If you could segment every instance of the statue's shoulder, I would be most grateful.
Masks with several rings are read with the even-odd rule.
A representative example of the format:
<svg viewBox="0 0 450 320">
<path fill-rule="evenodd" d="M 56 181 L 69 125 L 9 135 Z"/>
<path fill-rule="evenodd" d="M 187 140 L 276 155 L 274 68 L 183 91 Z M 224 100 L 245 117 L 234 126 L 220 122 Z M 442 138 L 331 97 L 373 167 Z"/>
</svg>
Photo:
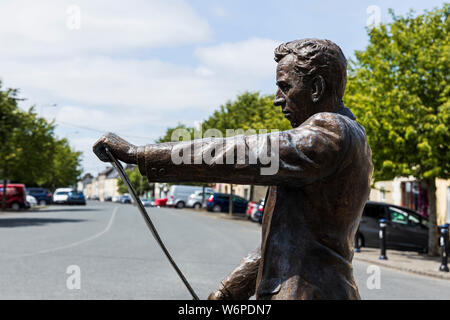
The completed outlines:
<svg viewBox="0 0 450 320">
<path fill-rule="evenodd" d="M 332 131 L 338 133 L 344 133 L 347 128 L 347 122 L 352 120 L 348 118 L 337 113 L 329 112 L 321 112 L 313 115 L 306 121 L 301 125 L 307 127 L 314 127 L 317 129 L 323 129 L 328 131 Z"/>
</svg>

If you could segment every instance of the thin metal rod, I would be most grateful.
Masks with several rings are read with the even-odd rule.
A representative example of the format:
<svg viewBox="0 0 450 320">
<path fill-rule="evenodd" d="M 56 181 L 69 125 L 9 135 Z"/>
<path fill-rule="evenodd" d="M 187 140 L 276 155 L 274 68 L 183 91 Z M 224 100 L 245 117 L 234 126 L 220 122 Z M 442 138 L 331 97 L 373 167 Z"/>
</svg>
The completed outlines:
<svg viewBox="0 0 450 320">
<path fill-rule="evenodd" d="M 107 147 L 106 152 L 110 159 L 113 166 L 118 172 L 131 195 L 133 199 L 137 205 L 139 210 L 152 234 L 156 241 L 159 245 L 173 267 L 181 279 L 192 296 L 194 300 L 199 300 L 198 297 L 169 253 L 160 237 L 149 216 L 130 181 L 125 171 L 120 163 L 110 151 Z"/>
</svg>

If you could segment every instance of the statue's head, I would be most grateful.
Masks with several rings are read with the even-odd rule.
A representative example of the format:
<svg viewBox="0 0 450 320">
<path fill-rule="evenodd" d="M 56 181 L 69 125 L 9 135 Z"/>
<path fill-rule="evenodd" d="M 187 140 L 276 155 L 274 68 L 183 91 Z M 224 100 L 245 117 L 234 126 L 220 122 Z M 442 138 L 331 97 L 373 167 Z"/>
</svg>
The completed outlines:
<svg viewBox="0 0 450 320">
<path fill-rule="evenodd" d="M 278 88 L 273 105 L 281 106 L 283 112 L 293 127 L 297 127 L 314 114 L 320 112 L 337 112 L 341 106 L 346 84 L 346 60 L 339 46 L 329 40 L 309 39 L 302 39 L 281 44 L 275 50 L 275 60 L 277 64 L 277 84 Z"/>
</svg>

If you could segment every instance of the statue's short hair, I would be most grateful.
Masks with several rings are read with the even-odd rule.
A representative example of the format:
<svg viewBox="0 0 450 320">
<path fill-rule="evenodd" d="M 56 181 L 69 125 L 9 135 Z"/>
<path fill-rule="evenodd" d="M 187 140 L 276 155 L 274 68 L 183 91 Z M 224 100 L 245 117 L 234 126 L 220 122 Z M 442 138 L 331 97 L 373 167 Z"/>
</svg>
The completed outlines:
<svg viewBox="0 0 450 320">
<path fill-rule="evenodd" d="M 292 41 L 279 45 L 275 50 L 275 60 L 277 63 L 287 55 L 292 54 L 297 58 L 296 67 L 296 71 L 302 76 L 320 74 L 324 79 L 327 86 L 331 87 L 331 92 L 338 101 L 341 101 L 345 91 L 347 75 L 346 69 L 347 65 L 346 59 L 339 46 L 330 40 L 312 39 L 301 39 Z"/>
</svg>

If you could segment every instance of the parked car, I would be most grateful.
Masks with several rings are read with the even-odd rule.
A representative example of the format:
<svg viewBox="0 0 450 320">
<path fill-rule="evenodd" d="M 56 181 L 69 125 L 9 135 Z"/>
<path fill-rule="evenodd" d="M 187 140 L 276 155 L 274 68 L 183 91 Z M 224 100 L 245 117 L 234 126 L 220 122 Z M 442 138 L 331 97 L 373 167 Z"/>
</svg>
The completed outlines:
<svg viewBox="0 0 450 320">
<path fill-rule="evenodd" d="M 207 210 L 215 212 L 229 212 L 229 199 L 230 195 L 222 193 L 213 193 L 209 198 L 207 202 Z M 248 201 L 240 196 L 233 195 L 233 213 L 240 213 L 245 214 L 247 207 Z"/>
<path fill-rule="evenodd" d="M 203 205 L 202 200 L 203 198 L 206 203 L 207 199 L 213 194 L 212 188 L 210 191 L 205 191 L 204 198 L 203 196 L 203 192 L 202 190 L 198 191 L 196 191 L 190 195 L 186 204 L 187 207 L 198 209 L 202 208 L 204 204 Z"/>
<path fill-rule="evenodd" d="M 86 205 L 86 201 L 83 192 L 74 191 L 70 191 L 67 198 L 67 204 L 73 204 Z"/>
<path fill-rule="evenodd" d="M 19 210 L 24 208 L 28 208 L 29 206 L 26 200 L 26 188 L 24 184 L 6 184 L 6 207 L 15 210 Z M 3 200 L 3 184 L 0 184 L 0 205 Z"/>
<path fill-rule="evenodd" d="M 116 203 L 121 202 L 120 197 L 121 196 L 113 196 L 111 200 L 111 201 Z"/>
<path fill-rule="evenodd" d="M 120 198 L 120 202 L 123 204 L 130 203 L 131 205 L 132 201 L 131 196 L 128 194 L 123 194 Z"/>
<path fill-rule="evenodd" d="M 56 189 L 53 195 L 53 203 L 60 204 L 67 204 L 68 197 L 70 192 L 74 191 L 73 188 L 60 188 Z"/>
<path fill-rule="evenodd" d="M 176 208 L 184 208 L 189 200 L 189 196 L 193 193 L 197 191 L 201 191 L 204 189 L 200 186 L 178 185 L 172 185 L 169 189 L 168 197 L 167 206 L 172 206 Z M 213 193 L 213 190 L 210 188 L 205 188 L 205 192 Z"/>
<path fill-rule="evenodd" d="M 28 195 L 26 195 L 26 200 L 29 207 L 36 207 L 38 204 L 37 200 L 34 196 Z"/>
<path fill-rule="evenodd" d="M 152 201 L 152 206 L 163 207 L 161 206 L 166 206 L 167 202 L 168 202 L 168 198 L 160 198 L 158 199 L 154 199 L 156 200 Z"/>
<path fill-rule="evenodd" d="M 261 198 L 258 202 L 254 202 L 252 201 L 248 202 L 246 213 L 248 219 L 253 221 L 262 223 L 262 215 L 264 207 L 264 198 Z"/>
<path fill-rule="evenodd" d="M 387 249 L 407 250 L 413 251 L 426 252 L 428 247 L 428 218 L 410 209 L 390 204 L 368 201 L 365 206 L 358 230 L 355 237 L 355 243 L 357 242 L 360 247 L 379 247 L 379 219 L 383 218 L 387 220 L 386 233 L 386 245 Z"/>
<path fill-rule="evenodd" d="M 51 204 L 52 202 L 52 198 L 53 198 L 52 194 L 48 189 L 37 187 L 29 187 L 31 188 L 26 188 L 26 190 L 27 194 L 32 196 L 37 200 L 38 204 L 42 206 L 44 205 Z"/>
<path fill-rule="evenodd" d="M 146 207 L 150 207 L 151 205 L 151 203 L 149 199 L 145 198 L 140 198 L 141 201 L 145 208 Z"/>
</svg>

